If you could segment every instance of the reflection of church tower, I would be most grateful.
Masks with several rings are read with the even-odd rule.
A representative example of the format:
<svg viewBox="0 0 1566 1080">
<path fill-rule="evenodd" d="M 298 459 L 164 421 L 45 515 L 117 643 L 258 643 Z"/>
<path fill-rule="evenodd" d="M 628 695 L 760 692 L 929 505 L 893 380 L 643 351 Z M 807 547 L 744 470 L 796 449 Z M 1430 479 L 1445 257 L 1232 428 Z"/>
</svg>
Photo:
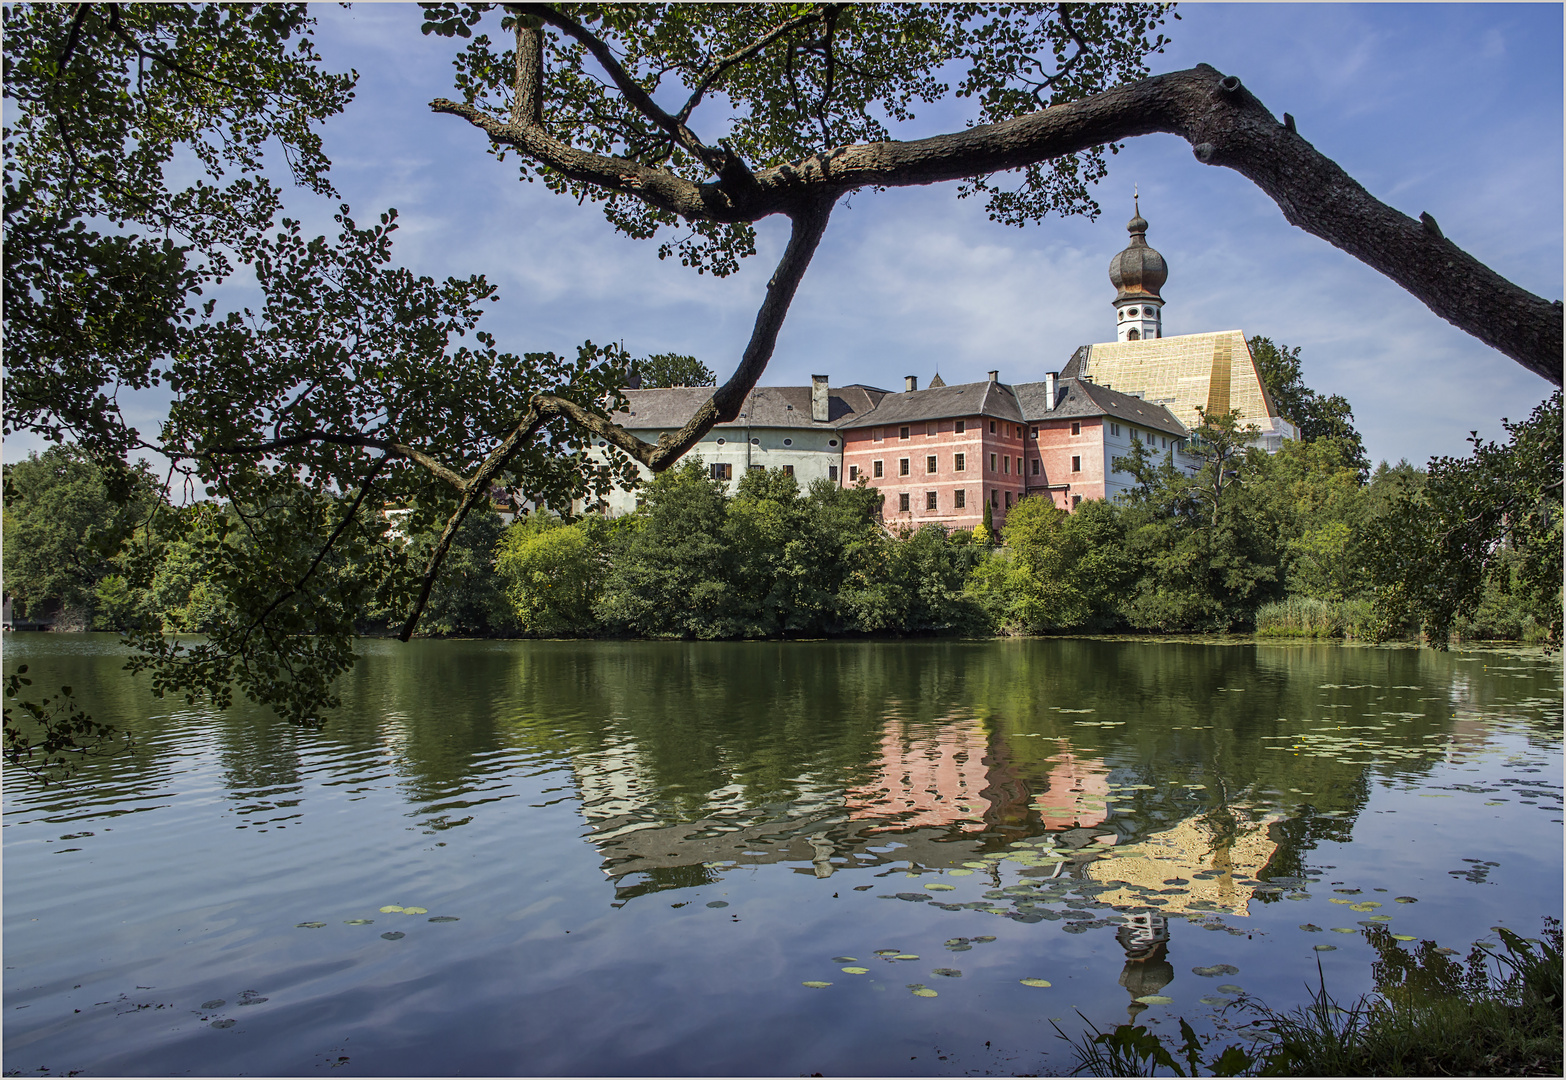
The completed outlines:
<svg viewBox="0 0 1566 1080">
<path fill-rule="evenodd" d="M 1139 206 L 1127 227 L 1131 237 L 1129 245 L 1112 259 L 1109 268 L 1109 278 L 1118 291 L 1113 305 L 1117 308 L 1117 340 L 1123 342 L 1163 337 L 1161 330 L 1161 309 L 1164 302 L 1159 291 L 1168 278 L 1168 268 L 1162 255 L 1147 244 L 1145 234 L 1149 223 L 1140 216 Z"/>
</svg>

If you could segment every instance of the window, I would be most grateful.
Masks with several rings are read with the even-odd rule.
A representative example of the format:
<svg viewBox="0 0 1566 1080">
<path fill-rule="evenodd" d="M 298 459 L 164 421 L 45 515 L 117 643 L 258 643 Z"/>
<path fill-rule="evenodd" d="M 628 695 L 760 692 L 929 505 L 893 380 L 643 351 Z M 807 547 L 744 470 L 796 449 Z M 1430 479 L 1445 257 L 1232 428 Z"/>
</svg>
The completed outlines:
<svg viewBox="0 0 1566 1080">
<path fill-rule="evenodd" d="M 993 434 L 997 432 L 997 427 L 996 422 L 992 420 L 989 423 L 989 432 Z"/>
<path fill-rule="evenodd" d="M 759 438 L 752 438 L 750 441 L 753 446 L 759 446 Z"/>
<path fill-rule="evenodd" d="M 791 438 L 786 438 L 782 441 L 784 446 L 792 446 L 793 442 Z"/>
<path fill-rule="evenodd" d="M 929 421 L 926 425 L 926 436 L 928 437 L 937 435 L 938 430 L 938 424 L 934 421 Z"/>
<path fill-rule="evenodd" d="M 1080 436 L 1082 432 L 1082 426 L 1080 421 L 1073 421 L 1071 424 L 1071 436 Z"/>
<path fill-rule="evenodd" d="M 999 503 L 999 495 L 998 490 L 992 489 L 990 495 L 990 501 L 992 506 L 998 507 Z"/>
<path fill-rule="evenodd" d="M 747 469 L 752 472 L 765 472 L 765 466 L 760 464 L 750 464 Z"/>
<path fill-rule="evenodd" d="M 954 428 L 955 434 L 961 434 L 965 433 L 966 427 L 966 422 L 962 419 L 955 420 Z"/>
<path fill-rule="evenodd" d="M 874 478 L 882 478 L 884 474 L 883 467 L 883 461 L 879 460 L 875 460 L 872 464 L 872 474 Z"/>
<path fill-rule="evenodd" d="M 837 482 L 839 478 L 839 467 L 834 465 L 829 467 L 829 480 L 833 482 Z"/>
<path fill-rule="evenodd" d="M 794 476 L 794 466 L 790 464 L 784 464 L 782 467 L 783 474 L 787 476 Z"/>
<path fill-rule="evenodd" d="M 937 511 L 937 491 L 926 491 L 925 507 L 927 511 Z"/>
<path fill-rule="evenodd" d="M 1168 445 L 1168 440 L 1165 436 L 1160 438 L 1161 447 L 1167 449 Z"/>
<path fill-rule="evenodd" d="M 726 439 L 720 437 L 716 441 L 718 446 L 725 445 Z"/>
<path fill-rule="evenodd" d="M 958 509 L 964 509 L 966 505 L 966 491 L 963 489 L 957 489 L 954 493 L 954 507 Z"/>
<path fill-rule="evenodd" d="M 953 465 L 954 471 L 965 471 L 965 453 L 954 453 Z"/>
<path fill-rule="evenodd" d="M 908 492 L 899 493 L 899 512 L 910 512 L 910 496 Z"/>
<path fill-rule="evenodd" d="M 899 459 L 899 476 L 907 476 L 911 474 L 911 461 L 907 458 Z"/>
<path fill-rule="evenodd" d="M 827 446 L 834 448 L 839 445 L 838 440 L 834 439 L 830 439 Z"/>
<path fill-rule="evenodd" d="M 1011 458 L 1008 456 L 1001 459 L 1004 473 L 1009 474 L 1011 470 Z"/>
<path fill-rule="evenodd" d="M 1082 495 L 1073 495 L 1072 498 L 1071 504 L 1074 510 L 1079 505 L 1082 500 Z"/>
<path fill-rule="evenodd" d="M 1005 508 L 1010 509 L 1012 502 L 1012 493 L 1008 491 L 1005 494 Z"/>
<path fill-rule="evenodd" d="M 1038 439 L 1039 433 L 1039 429 L 1035 426 L 1030 428 L 1030 437 L 1035 440 Z"/>
<path fill-rule="evenodd" d="M 859 466 L 855 465 L 851 465 L 849 468 L 848 478 L 851 482 L 859 480 Z"/>
<path fill-rule="evenodd" d="M 997 469 L 997 456 L 993 452 L 990 456 L 990 471 L 994 473 Z"/>
<path fill-rule="evenodd" d="M 1036 476 L 1040 474 L 1041 464 L 1039 459 L 1035 458 L 1032 462 L 1032 474 Z"/>
<path fill-rule="evenodd" d="M 1110 433 L 1112 436 L 1119 437 L 1121 433 L 1119 423 L 1110 423 Z"/>
<path fill-rule="evenodd" d="M 932 474 L 937 472 L 937 457 L 934 455 L 928 455 L 926 459 L 926 472 Z"/>
<path fill-rule="evenodd" d="M 910 426 L 901 426 L 899 429 L 899 440 L 906 440 L 910 438 Z"/>
<path fill-rule="evenodd" d="M 1023 474 L 1023 458 L 1019 456 L 1015 459 L 1016 465 L 1016 472 L 1019 476 Z"/>
<path fill-rule="evenodd" d="M 1081 472 L 1081 456 L 1073 456 L 1071 459 L 1071 472 Z"/>
<path fill-rule="evenodd" d="M 1128 334 L 1128 340 L 1135 341 L 1140 340 L 1140 334 L 1136 328 L 1132 328 Z"/>
<path fill-rule="evenodd" d="M 725 463 L 713 463 L 710 468 L 710 474 L 713 478 L 721 480 L 728 480 L 732 479 L 732 465 Z"/>
<path fill-rule="evenodd" d="M 1021 440 L 1024 436 L 1024 432 L 1022 426 L 1017 426 L 1015 430 L 1016 430 L 1016 437 Z"/>
<path fill-rule="evenodd" d="M 881 428 L 874 428 L 872 432 L 872 440 L 875 442 L 879 442 L 883 441 L 883 432 Z"/>
</svg>

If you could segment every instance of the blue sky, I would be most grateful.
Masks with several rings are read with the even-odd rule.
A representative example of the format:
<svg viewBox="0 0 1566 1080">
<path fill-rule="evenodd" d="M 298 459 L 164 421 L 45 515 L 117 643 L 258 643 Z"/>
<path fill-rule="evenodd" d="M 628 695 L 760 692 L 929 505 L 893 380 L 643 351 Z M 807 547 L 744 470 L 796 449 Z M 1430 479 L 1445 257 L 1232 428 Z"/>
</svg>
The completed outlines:
<svg viewBox="0 0 1566 1080">
<path fill-rule="evenodd" d="M 1130 141 L 1095 194 L 1105 211 L 1097 221 L 1051 219 L 1023 230 L 991 224 L 978 203 L 956 199 L 955 185 L 857 194 L 840 207 L 798 294 L 764 384 L 803 384 L 811 374 L 898 388 L 905 373 L 968 382 L 997 367 L 1004 382 L 1030 381 L 1061 367 L 1077 345 L 1114 339 L 1108 261 L 1125 243 L 1133 185 L 1139 185 L 1149 241 L 1170 263 L 1163 322 L 1168 335 L 1235 328 L 1303 347 L 1305 383 L 1349 398 L 1372 460 L 1464 453 L 1469 429 L 1499 438 L 1501 417 L 1522 418 L 1550 391 L 1546 382 L 1446 323 L 1381 275 L 1286 222 L 1277 207 L 1237 172 L 1198 164 L 1184 140 L 1159 134 Z M 1237 76 L 1276 114 L 1293 113 L 1300 133 L 1379 198 L 1410 216 L 1431 212 L 1449 238 L 1510 280 L 1549 299 L 1562 296 L 1562 9 L 1561 5 L 1376 5 L 1192 4 L 1166 29 L 1174 43 L 1150 61 L 1155 73 L 1206 62 Z M 510 351 L 566 350 L 583 340 L 622 341 L 633 353 L 690 352 L 725 376 L 739 356 L 784 235 L 779 221 L 760 225 L 759 254 L 721 282 L 656 258 L 656 244 L 614 234 L 597 209 L 552 195 L 486 154 L 483 136 L 459 119 L 431 114 L 428 100 L 451 93 L 451 41 L 421 36 L 416 6 L 317 7 L 319 45 L 329 64 L 360 71 L 358 99 L 325 130 L 335 183 L 362 222 L 391 205 L 401 212 L 397 259 L 422 274 L 486 274 L 502 291 L 485 324 Z M 961 113 L 949 104 L 896 133 L 912 138 L 961 125 Z M 295 211 L 319 232 L 330 228 L 330 207 L 300 203 Z"/>
</svg>

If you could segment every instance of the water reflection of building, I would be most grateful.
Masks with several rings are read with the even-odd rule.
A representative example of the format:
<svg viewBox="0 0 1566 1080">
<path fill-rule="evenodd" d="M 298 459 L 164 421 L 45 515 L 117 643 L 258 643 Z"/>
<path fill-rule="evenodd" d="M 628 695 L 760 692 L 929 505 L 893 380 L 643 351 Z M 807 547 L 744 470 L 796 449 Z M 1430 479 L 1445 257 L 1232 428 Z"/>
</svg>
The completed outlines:
<svg viewBox="0 0 1566 1080">
<path fill-rule="evenodd" d="M 1128 916 L 1115 934 L 1126 955 L 1126 960 L 1118 983 L 1127 990 L 1132 999 L 1128 1009 L 1128 1021 L 1134 1023 L 1137 1015 L 1149 1006 L 1136 999 L 1156 994 L 1174 980 L 1175 974 L 1172 964 L 1167 960 L 1169 933 L 1167 918 L 1160 914 L 1143 913 Z"/>
<path fill-rule="evenodd" d="M 1085 873 L 1095 880 L 1120 887 L 1101 892 L 1099 899 L 1114 905 L 1148 903 L 1148 893 L 1157 893 L 1164 912 L 1219 908 L 1247 917 L 1257 875 L 1271 860 L 1279 845 L 1270 835 L 1270 826 L 1285 816 L 1280 812 L 1271 812 L 1252 820 L 1240 820 L 1232 806 L 1216 822 L 1212 816 L 1186 818 L 1168 829 L 1150 834 L 1126 850 L 1116 852 L 1114 859 L 1089 864 Z"/>
<path fill-rule="evenodd" d="M 963 832 L 982 832 L 992 807 L 988 792 L 989 736 L 978 720 L 955 720 L 913 732 L 903 721 L 889 720 L 872 778 L 847 790 L 843 800 L 850 820 L 871 822 L 870 833 L 930 826 L 952 826 Z"/>
</svg>

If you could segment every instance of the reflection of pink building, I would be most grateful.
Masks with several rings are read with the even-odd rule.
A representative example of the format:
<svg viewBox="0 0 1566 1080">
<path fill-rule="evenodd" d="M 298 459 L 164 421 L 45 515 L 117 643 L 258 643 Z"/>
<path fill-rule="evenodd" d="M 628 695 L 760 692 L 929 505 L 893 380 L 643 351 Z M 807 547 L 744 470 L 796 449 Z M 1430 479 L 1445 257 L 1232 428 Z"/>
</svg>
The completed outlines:
<svg viewBox="0 0 1566 1080">
<path fill-rule="evenodd" d="M 1047 829 L 1063 829 L 1078 825 L 1089 828 L 1107 820 L 1108 771 L 1101 759 L 1081 760 L 1067 748 L 1069 744 L 1062 740 L 1062 751 L 1050 760 L 1055 763 L 1049 774 L 1046 789 L 1034 797 L 1033 804 L 1042 817 Z"/>
<path fill-rule="evenodd" d="M 989 783 L 986 766 L 987 737 L 976 721 L 952 722 L 927 733 L 912 736 L 903 725 L 890 721 L 882 742 L 882 753 L 875 778 L 846 792 L 845 801 L 851 819 L 884 819 L 889 829 L 957 825 L 964 831 L 983 831 L 989 802 L 981 793 Z"/>
</svg>

